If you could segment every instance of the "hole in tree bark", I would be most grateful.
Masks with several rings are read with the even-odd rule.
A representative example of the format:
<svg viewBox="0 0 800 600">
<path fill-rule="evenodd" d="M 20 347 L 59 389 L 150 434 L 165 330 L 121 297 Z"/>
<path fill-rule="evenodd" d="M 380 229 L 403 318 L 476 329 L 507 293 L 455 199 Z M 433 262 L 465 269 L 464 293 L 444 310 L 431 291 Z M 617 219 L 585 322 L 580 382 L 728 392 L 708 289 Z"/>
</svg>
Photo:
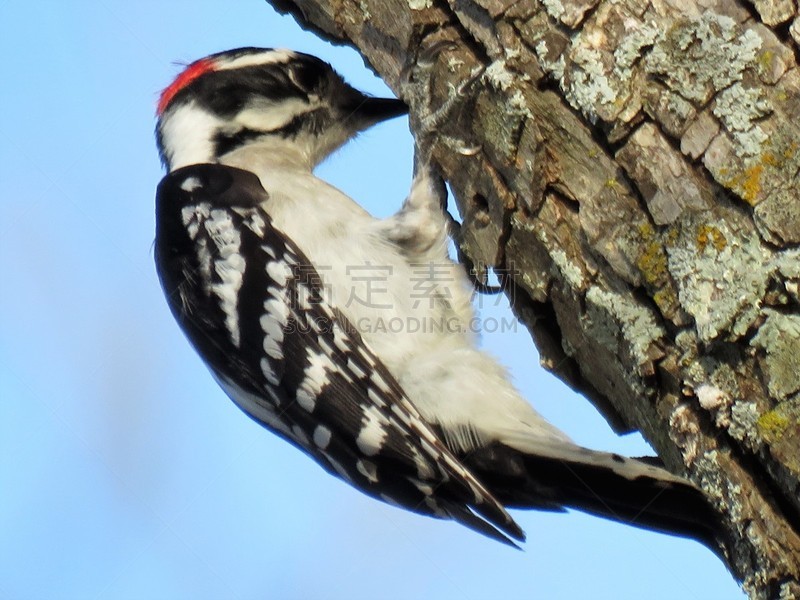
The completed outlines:
<svg viewBox="0 0 800 600">
<path fill-rule="evenodd" d="M 471 199 L 471 204 L 473 219 L 475 223 L 475 227 L 480 228 L 487 226 L 490 222 L 489 207 L 487 198 L 480 194 L 474 194 Z"/>
</svg>

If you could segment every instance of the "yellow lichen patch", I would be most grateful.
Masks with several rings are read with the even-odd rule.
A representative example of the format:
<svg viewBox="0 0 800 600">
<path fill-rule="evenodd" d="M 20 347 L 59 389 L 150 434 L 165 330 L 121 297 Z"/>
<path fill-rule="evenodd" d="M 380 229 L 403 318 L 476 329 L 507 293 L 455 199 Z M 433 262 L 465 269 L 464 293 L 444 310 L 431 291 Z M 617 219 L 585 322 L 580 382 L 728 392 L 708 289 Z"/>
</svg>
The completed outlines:
<svg viewBox="0 0 800 600">
<path fill-rule="evenodd" d="M 637 266 L 644 276 L 647 283 L 651 285 L 656 285 L 662 283 L 664 278 L 667 274 L 667 263 L 665 254 L 660 242 L 656 236 L 656 231 L 650 222 L 643 222 L 637 227 L 639 235 L 644 243 L 644 250 L 639 256 L 637 260 Z"/>
<path fill-rule="evenodd" d="M 783 143 L 778 144 L 784 149 L 777 148 L 773 151 L 763 152 L 755 163 L 743 171 L 731 176 L 731 170 L 723 167 L 718 170 L 718 178 L 725 186 L 734 191 L 745 201 L 752 206 L 756 206 L 769 193 L 763 189 L 763 181 L 770 182 L 777 172 L 782 177 L 781 171 L 785 171 L 787 168 L 797 170 L 789 162 L 794 160 L 800 145 L 795 140 L 787 144 Z"/>
<path fill-rule="evenodd" d="M 726 179 L 722 181 L 723 185 L 737 193 L 742 199 L 752 206 L 757 204 L 756 200 L 761 189 L 761 178 L 764 169 L 763 165 L 759 163 L 750 167 L 743 172 Z M 729 174 L 729 169 L 720 169 L 719 173 L 721 177 L 725 177 Z"/>
<path fill-rule="evenodd" d="M 757 422 L 757 426 L 761 435 L 768 439 L 774 439 L 780 436 L 790 424 L 790 420 L 785 415 L 781 414 L 776 410 L 772 410 L 765 413 L 760 416 Z"/>
<path fill-rule="evenodd" d="M 762 178 L 765 166 L 774 167 L 780 167 L 779 162 L 772 152 L 766 152 L 762 154 L 758 163 L 754 164 L 739 174 L 735 175 L 723 183 L 727 187 L 737 192 L 743 200 L 754 207 L 761 200 L 760 195 L 762 191 Z M 725 176 L 729 170 L 721 168 L 720 175 Z"/>
<path fill-rule="evenodd" d="M 773 51 L 768 50 L 761 53 L 758 58 L 758 62 L 761 69 L 765 71 L 769 69 L 771 65 L 773 59 L 775 55 Z"/>
<path fill-rule="evenodd" d="M 644 250 L 637 259 L 637 266 L 644 276 L 646 281 L 651 285 L 661 282 L 663 278 L 667 273 L 667 264 L 666 257 L 662 248 L 658 241 L 653 241 L 645 246 Z"/>
<path fill-rule="evenodd" d="M 696 237 L 698 249 L 703 252 L 710 243 L 718 252 L 723 250 L 727 245 L 727 240 L 719 229 L 710 225 L 700 225 L 697 229 L 697 237 Z"/>
<path fill-rule="evenodd" d="M 781 164 L 777 157 L 771 152 L 766 152 L 762 154 L 761 164 L 775 167 L 779 167 Z"/>
<path fill-rule="evenodd" d="M 797 452 L 798 442 L 800 438 L 800 422 L 798 422 L 798 407 L 796 402 L 778 404 L 776 408 L 761 415 L 756 423 L 758 432 L 769 448 L 770 454 L 790 471 L 796 474 L 800 474 L 800 457 Z"/>
<path fill-rule="evenodd" d="M 663 314 L 668 317 L 677 309 L 678 301 L 676 293 L 671 287 L 666 253 L 654 227 L 650 222 L 643 222 L 636 228 L 642 241 L 643 251 L 638 257 L 636 264 L 646 283 L 655 291 L 652 297 Z"/>
<path fill-rule="evenodd" d="M 761 177 L 763 173 L 764 167 L 762 164 L 758 164 L 751 167 L 745 171 L 741 186 L 742 192 L 742 198 L 751 205 L 756 205 L 756 200 L 761 189 Z"/>
<path fill-rule="evenodd" d="M 678 240 L 679 236 L 679 230 L 673 226 L 668 228 L 665 238 L 665 246 L 670 247 L 674 247 Z"/>
<path fill-rule="evenodd" d="M 655 235 L 655 231 L 651 223 L 645 221 L 638 226 L 638 231 L 640 235 L 643 240 L 648 241 L 652 239 Z"/>
<path fill-rule="evenodd" d="M 670 310 L 674 310 L 677 307 L 678 299 L 673 289 L 669 287 L 665 287 L 656 292 L 653 296 L 653 299 L 661 311 L 666 315 Z"/>
</svg>

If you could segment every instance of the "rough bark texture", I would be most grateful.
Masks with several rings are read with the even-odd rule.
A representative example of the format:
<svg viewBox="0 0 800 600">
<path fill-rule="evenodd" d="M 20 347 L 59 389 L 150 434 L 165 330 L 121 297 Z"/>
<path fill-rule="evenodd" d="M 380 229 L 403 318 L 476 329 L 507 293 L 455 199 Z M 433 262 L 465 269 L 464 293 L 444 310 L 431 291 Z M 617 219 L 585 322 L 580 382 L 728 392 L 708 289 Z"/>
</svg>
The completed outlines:
<svg viewBox="0 0 800 600">
<path fill-rule="evenodd" d="M 800 144 L 800 71 L 797 67 L 800 15 L 791 0 L 652 0 L 525 0 L 273 0 L 274 5 L 329 39 L 353 44 L 391 87 L 412 106 L 412 123 L 432 114 L 477 67 L 486 67 L 484 74 L 464 91 L 462 103 L 439 128 L 434 156 L 456 194 L 464 221 L 461 246 L 473 263 L 510 270 L 515 310 L 534 336 L 545 366 L 596 403 L 618 430 L 640 429 L 671 470 L 685 473 L 704 490 L 725 521 L 727 562 L 753 598 L 800 598 Z"/>
</svg>

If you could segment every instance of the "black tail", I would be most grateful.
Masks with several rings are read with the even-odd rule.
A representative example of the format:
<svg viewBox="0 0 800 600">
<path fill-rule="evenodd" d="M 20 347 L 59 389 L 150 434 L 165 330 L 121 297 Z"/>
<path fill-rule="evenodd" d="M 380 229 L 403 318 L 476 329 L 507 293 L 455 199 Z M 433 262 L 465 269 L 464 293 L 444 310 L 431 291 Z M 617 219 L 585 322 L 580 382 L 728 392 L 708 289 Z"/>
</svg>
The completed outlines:
<svg viewBox="0 0 800 600">
<path fill-rule="evenodd" d="M 716 553 L 720 552 L 716 534 L 720 531 L 717 517 L 702 492 L 691 483 L 645 461 L 607 453 L 596 452 L 574 446 L 547 452 L 547 456 L 527 454 L 499 443 L 470 452 L 461 459 L 503 504 L 513 508 L 533 508 L 557 511 L 572 508 L 634 526 L 697 540 Z"/>
</svg>

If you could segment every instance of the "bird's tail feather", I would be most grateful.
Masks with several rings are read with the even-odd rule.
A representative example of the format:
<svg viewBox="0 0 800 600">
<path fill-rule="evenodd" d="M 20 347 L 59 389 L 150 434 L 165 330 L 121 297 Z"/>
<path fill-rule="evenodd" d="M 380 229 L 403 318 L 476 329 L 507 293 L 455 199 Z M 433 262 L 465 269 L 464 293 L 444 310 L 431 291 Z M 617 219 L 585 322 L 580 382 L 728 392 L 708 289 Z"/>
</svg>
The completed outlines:
<svg viewBox="0 0 800 600">
<path fill-rule="evenodd" d="M 719 553 L 716 537 L 718 518 L 701 491 L 690 482 L 648 462 L 608 453 L 597 452 L 567 444 L 548 444 L 540 451 L 529 453 L 498 443 L 471 452 L 463 459 L 500 501 L 509 507 L 554 510 L 573 508 L 630 525 L 695 539 Z"/>
</svg>

